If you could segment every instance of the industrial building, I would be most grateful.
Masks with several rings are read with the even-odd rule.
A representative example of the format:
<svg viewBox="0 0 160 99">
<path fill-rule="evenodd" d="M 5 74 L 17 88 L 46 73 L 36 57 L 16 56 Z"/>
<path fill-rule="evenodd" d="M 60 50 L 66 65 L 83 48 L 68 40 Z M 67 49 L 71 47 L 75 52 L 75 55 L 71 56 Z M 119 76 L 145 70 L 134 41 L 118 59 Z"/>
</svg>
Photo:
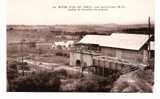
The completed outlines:
<svg viewBox="0 0 160 99">
<path fill-rule="evenodd" d="M 80 41 L 76 43 L 70 52 L 70 65 L 72 66 L 91 67 L 95 66 L 96 67 L 109 68 L 115 70 L 120 70 L 124 68 L 132 67 L 141 68 L 145 68 L 147 65 L 148 67 L 149 55 L 150 54 L 148 50 L 148 49 L 152 49 L 154 48 L 149 48 L 150 40 L 151 36 L 146 35 L 142 34 L 137 34 L 117 33 L 113 33 L 110 35 L 87 35 L 83 37 Z"/>
</svg>

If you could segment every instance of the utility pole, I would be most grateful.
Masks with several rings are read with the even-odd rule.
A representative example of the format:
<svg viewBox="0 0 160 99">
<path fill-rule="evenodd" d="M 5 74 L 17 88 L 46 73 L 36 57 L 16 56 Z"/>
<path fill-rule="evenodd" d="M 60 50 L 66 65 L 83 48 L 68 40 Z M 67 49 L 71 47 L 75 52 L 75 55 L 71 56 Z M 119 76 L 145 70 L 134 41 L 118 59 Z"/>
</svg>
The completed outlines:
<svg viewBox="0 0 160 99">
<path fill-rule="evenodd" d="M 22 74 L 24 77 L 24 57 L 23 48 L 24 46 L 23 45 L 25 41 L 24 39 L 23 39 L 20 44 L 21 48 L 21 58 L 22 70 Z"/>
<path fill-rule="evenodd" d="M 83 53 L 82 49 L 83 50 L 82 46 L 81 45 L 80 48 L 80 62 L 81 74 L 82 72 L 81 76 L 83 76 L 84 67 L 83 64 L 83 55 L 82 57 Z"/>
<path fill-rule="evenodd" d="M 150 27 L 151 29 L 150 17 L 148 19 L 148 39 L 149 37 L 148 46 L 148 65 L 150 65 L 150 44 L 151 38 Z"/>
</svg>

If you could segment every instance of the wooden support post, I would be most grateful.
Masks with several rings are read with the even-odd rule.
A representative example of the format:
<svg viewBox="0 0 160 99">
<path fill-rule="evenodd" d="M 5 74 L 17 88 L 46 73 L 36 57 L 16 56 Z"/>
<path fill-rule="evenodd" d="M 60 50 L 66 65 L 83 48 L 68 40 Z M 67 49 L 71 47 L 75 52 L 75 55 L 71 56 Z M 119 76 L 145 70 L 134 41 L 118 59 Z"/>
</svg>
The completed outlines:
<svg viewBox="0 0 160 99">
<path fill-rule="evenodd" d="M 99 71 L 100 64 L 100 60 L 98 58 L 98 66 L 97 71 L 98 69 L 98 76 L 100 73 L 100 69 Z"/>
<path fill-rule="evenodd" d="M 110 69 L 112 69 L 112 67 L 110 63 L 112 62 L 108 62 L 109 68 Z"/>
<path fill-rule="evenodd" d="M 122 64 L 119 64 L 119 70 L 121 70 Z"/>
<path fill-rule="evenodd" d="M 95 74 L 96 72 L 96 62 L 95 61 L 97 60 L 93 59 L 93 58 L 92 56 L 93 64 L 94 67 L 92 72 Z"/>
<path fill-rule="evenodd" d="M 104 65 L 103 63 L 103 76 L 105 76 L 105 61 L 103 61 Z"/>
<path fill-rule="evenodd" d="M 97 74 L 97 66 L 95 66 L 95 74 Z"/>
<path fill-rule="evenodd" d="M 125 64 L 122 64 L 121 69 L 121 71 L 124 67 L 125 69 Z"/>
<path fill-rule="evenodd" d="M 115 70 L 118 70 L 118 66 L 116 62 L 115 65 Z"/>
</svg>

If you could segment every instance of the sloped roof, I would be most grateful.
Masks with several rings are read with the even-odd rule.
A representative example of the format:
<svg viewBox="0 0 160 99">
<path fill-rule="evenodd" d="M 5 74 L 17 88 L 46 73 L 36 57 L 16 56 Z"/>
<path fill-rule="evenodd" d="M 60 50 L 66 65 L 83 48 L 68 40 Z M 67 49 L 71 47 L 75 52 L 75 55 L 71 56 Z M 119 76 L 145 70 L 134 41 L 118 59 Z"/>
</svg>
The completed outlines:
<svg viewBox="0 0 160 99">
<path fill-rule="evenodd" d="M 140 34 L 135 34 L 119 33 L 111 33 L 113 34 L 106 36 L 108 35 L 87 35 L 81 39 L 78 43 L 85 44 L 98 44 L 100 46 L 106 47 L 119 48 L 123 49 L 138 50 L 147 42 L 149 38 L 148 39 L 148 35 Z"/>
</svg>

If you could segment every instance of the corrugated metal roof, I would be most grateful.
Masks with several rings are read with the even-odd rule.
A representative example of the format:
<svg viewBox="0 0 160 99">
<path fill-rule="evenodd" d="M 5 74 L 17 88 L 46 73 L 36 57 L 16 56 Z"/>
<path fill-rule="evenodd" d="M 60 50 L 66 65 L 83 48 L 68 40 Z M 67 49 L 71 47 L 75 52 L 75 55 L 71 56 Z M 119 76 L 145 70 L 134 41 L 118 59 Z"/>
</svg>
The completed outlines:
<svg viewBox="0 0 160 99">
<path fill-rule="evenodd" d="M 126 49 L 135 50 L 139 50 L 148 40 L 148 35 L 140 34 L 135 34 L 119 33 L 112 33 L 112 34 L 108 36 L 107 35 L 103 36 L 105 35 L 87 35 L 78 42 L 78 43 L 87 44 L 98 44 L 100 46 L 108 47 L 117 48 Z"/>
</svg>

